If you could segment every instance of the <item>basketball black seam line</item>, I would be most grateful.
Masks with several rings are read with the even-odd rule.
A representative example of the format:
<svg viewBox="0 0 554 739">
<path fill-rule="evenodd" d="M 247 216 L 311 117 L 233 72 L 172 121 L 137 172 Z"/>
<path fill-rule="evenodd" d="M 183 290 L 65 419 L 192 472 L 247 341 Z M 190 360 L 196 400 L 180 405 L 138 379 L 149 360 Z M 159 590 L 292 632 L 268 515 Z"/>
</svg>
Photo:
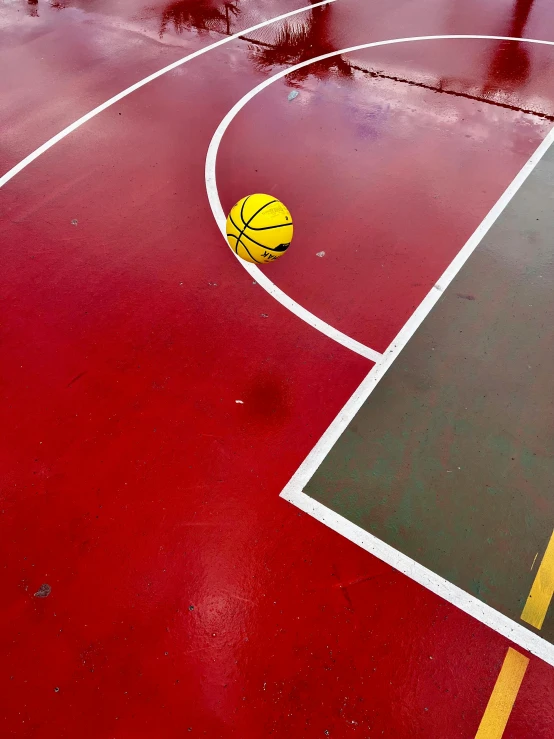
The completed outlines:
<svg viewBox="0 0 554 739">
<path fill-rule="evenodd" d="M 242 203 L 240 213 L 243 224 L 245 223 L 244 214 L 244 208 L 247 202 L 250 198 L 252 196 L 247 196 Z M 239 236 L 237 240 L 237 252 L 236 252 L 238 255 L 238 242 L 242 243 L 241 240 L 244 230 L 240 231 L 242 230 L 232 221 L 235 226 L 240 232 Z M 246 224 L 245 227 L 246 229 Z"/>
<path fill-rule="evenodd" d="M 275 247 L 270 247 L 260 243 L 251 238 L 248 234 L 245 233 L 241 236 L 247 238 L 255 244 L 259 246 L 261 248 L 269 251 L 276 252 L 282 252 L 287 250 L 283 250 L 278 247 L 280 246 L 284 246 L 284 244 L 280 244 L 279 246 Z M 287 249 L 289 245 L 290 247 L 290 241 L 287 245 Z"/>
<path fill-rule="evenodd" d="M 278 247 L 270 247 L 255 240 L 243 231 L 241 231 L 230 216 L 231 223 L 240 233 L 240 238 L 235 236 L 237 240 L 241 241 L 242 237 L 248 238 L 251 242 L 255 244 L 261 248 L 272 252 L 283 253 L 289 247 L 291 242 L 289 242 L 286 245 L 286 249 L 281 249 Z M 278 246 L 284 246 L 285 244 L 281 244 Z"/>
<path fill-rule="evenodd" d="M 246 246 L 242 241 L 240 238 L 237 242 L 237 250 L 239 242 L 249 255 L 254 261 L 255 262 L 259 264 L 263 263 L 264 262 L 259 262 L 250 252 L 248 248 Z M 238 250 L 237 253 L 238 255 Z"/>
<path fill-rule="evenodd" d="M 261 248 L 271 251 L 278 252 L 282 251 L 276 247 L 272 248 L 258 242 L 245 233 L 245 229 L 251 227 L 247 225 L 242 231 L 233 220 L 232 213 L 229 214 L 229 219 L 234 227 L 240 232 L 240 237 L 237 239 L 240 240 L 244 236 L 257 245 Z M 286 225 L 293 225 L 291 224 L 283 224 Z M 274 228 L 273 226 L 269 228 Z"/>
<path fill-rule="evenodd" d="M 241 239 L 244 233 L 240 228 L 234 221 L 232 216 L 232 212 L 231 210 L 228 220 L 230 220 L 232 224 L 237 230 L 238 233 L 239 231 L 239 236 L 234 236 L 236 237 L 237 241 L 235 250 L 238 255 L 238 244 L 241 243 Z M 242 213 L 242 208 L 241 211 Z M 242 219 L 242 214 L 241 217 Z M 244 224 L 244 219 L 243 222 Z"/>
<path fill-rule="evenodd" d="M 256 263 L 261 264 L 265 262 L 260 262 L 251 254 L 249 250 L 240 238 L 239 238 L 234 234 L 227 234 L 227 237 L 232 237 L 237 239 L 235 250 L 235 251 L 238 256 L 238 248 L 239 244 L 242 246 L 249 255 Z"/>
<path fill-rule="evenodd" d="M 244 207 L 247 201 L 251 196 L 248 196 L 244 201 L 241 207 L 241 219 L 245 225 L 241 232 L 239 236 L 239 242 L 242 238 L 244 232 L 254 218 L 268 206 L 279 201 L 276 199 L 265 204 L 257 211 L 252 215 L 248 222 L 245 221 L 243 214 Z M 252 240 L 255 244 L 254 240 Z"/>
<path fill-rule="evenodd" d="M 245 229 L 249 227 L 247 225 L 241 230 L 234 221 L 232 215 L 233 214 L 229 214 L 229 219 L 234 227 L 238 230 L 240 234 L 238 238 L 239 242 L 241 240 L 243 236 L 246 236 L 250 240 L 257 245 L 262 248 L 266 248 L 265 245 L 261 244 L 245 234 Z"/>
<path fill-rule="evenodd" d="M 240 240 L 239 239 L 235 234 L 231 234 L 227 233 L 227 238 L 233 237 L 233 238 L 237 239 L 235 247 L 235 251 L 238 256 L 238 245 Z"/>
<path fill-rule="evenodd" d="M 241 221 L 242 219 L 243 223 L 245 222 L 244 217 L 244 208 L 246 204 L 246 203 L 250 198 L 252 196 L 247 196 L 244 200 L 241 207 L 241 213 L 240 211 L 241 217 Z"/>
<path fill-rule="evenodd" d="M 276 224 L 276 225 L 265 227 L 255 227 L 248 225 L 249 229 L 258 231 L 259 230 L 268 230 L 285 227 L 288 226 L 293 226 L 293 221 L 288 223 Z"/>
<path fill-rule="evenodd" d="M 253 219 L 268 206 L 278 202 L 280 202 L 276 199 L 265 204 L 254 213 L 251 217 L 246 224 L 246 227 L 248 227 Z M 242 214 L 241 212 L 241 216 L 242 218 Z M 243 217 L 243 221 L 244 223 L 244 219 Z"/>
</svg>

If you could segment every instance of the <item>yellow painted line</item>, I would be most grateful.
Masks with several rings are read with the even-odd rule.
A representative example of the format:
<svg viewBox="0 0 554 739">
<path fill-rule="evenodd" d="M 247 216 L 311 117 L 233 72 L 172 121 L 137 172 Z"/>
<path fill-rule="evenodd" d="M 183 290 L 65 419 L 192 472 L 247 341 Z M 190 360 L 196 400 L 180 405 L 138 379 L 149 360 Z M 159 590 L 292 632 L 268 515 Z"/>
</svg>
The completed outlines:
<svg viewBox="0 0 554 739">
<path fill-rule="evenodd" d="M 508 651 L 479 727 L 475 739 L 501 739 L 510 715 L 529 662 L 529 659 L 510 647 Z"/>
<path fill-rule="evenodd" d="M 548 544 L 543 558 L 538 570 L 529 595 L 522 613 L 521 619 L 538 629 L 542 628 L 550 603 L 554 593 L 554 533 L 553 533 Z"/>
</svg>

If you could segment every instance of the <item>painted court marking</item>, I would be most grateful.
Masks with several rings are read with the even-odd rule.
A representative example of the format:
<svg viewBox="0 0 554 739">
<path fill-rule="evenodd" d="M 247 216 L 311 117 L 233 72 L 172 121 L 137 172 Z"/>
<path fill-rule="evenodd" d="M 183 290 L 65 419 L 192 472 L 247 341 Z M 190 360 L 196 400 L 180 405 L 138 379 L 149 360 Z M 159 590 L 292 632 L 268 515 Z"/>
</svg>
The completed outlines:
<svg viewBox="0 0 554 739">
<path fill-rule="evenodd" d="M 432 288 L 308 455 L 281 493 L 282 497 L 340 534 L 526 650 L 554 666 L 554 645 L 390 546 L 305 494 L 303 489 L 330 451 L 353 418 L 470 256 L 477 247 L 554 142 L 553 128 L 507 188 L 439 279 Z M 407 42 L 462 39 L 477 40 L 515 41 L 554 46 L 552 41 L 488 35 L 441 35 L 388 40 L 358 45 L 316 57 L 281 71 L 254 88 L 233 107 L 220 123 L 210 143 L 206 161 L 206 189 L 214 217 L 225 239 L 225 217 L 217 191 L 216 169 L 217 153 L 225 131 L 241 109 L 261 91 L 286 75 L 311 64 L 343 54 L 369 48 Z M 258 281 L 266 276 L 256 267 L 240 260 L 245 269 Z"/>
<path fill-rule="evenodd" d="M 541 629 L 554 593 L 554 534 L 553 532 L 548 544 L 543 558 L 539 567 L 532 587 L 520 618 L 537 629 Z"/>
<path fill-rule="evenodd" d="M 336 513 L 306 495 L 303 490 L 341 435 L 428 314 L 444 291 L 542 158 L 554 141 L 554 129 L 552 129 L 509 186 L 395 338 L 382 357 L 371 370 L 339 413 L 282 491 L 281 496 L 315 518 L 449 602 L 554 667 L 554 646 L 522 625 L 507 617 L 425 567 L 404 555 Z"/>
<path fill-rule="evenodd" d="M 39 147 L 11 169 L 0 178 L 0 188 L 4 185 L 27 166 L 57 143 L 88 121 L 120 100 L 149 83 L 178 67 L 216 48 L 238 39 L 242 36 L 277 22 L 324 5 L 327 5 L 337 0 L 322 0 L 320 2 L 297 9 L 257 24 L 204 47 L 172 63 L 137 82 L 109 99 L 86 114 L 54 136 Z"/>
<path fill-rule="evenodd" d="M 404 326 L 383 355 L 332 328 L 297 304 L 276 287 L 257 267 L 241 262 L 259 284 L 286 307 L 315 328 L 352 350 L 377 362 L 281 493 L 282 497 L 373 554 L 530 652 L 554 666 L 554 646 L 389 546 L 304 494 L 302 490 L 357 411 L 365 401 L 457 273 L 535 167 L 554 140 L 554 129 L 544 140 Z M 550 41 L 499 36 L 471 35 L 440 35 L 396 39 L 359 45 L 317 57 L 282 71 L 255 88 L 232 109 L 219 126 L 211 142 L 206 163 L 206 185 L 211 207 L 220 229 L 222 210 L 217 191 L 215 175 L 215 161 L 220 141 L 227 126 L 240 109 L 261 90 L 287 74 L 310 64 L 341 54 L 372 47 L 417 41 L 468 39 L 519 41 L 554 46 Z M 0 188 L 46 151 L 85 123 L 123 98 L 166 73 L 216 48 L 273 23 L 330 3 L 336 0 L 324 0 L 318 3 L 301 8 L 260 23 L 220 40 L 178 60 L 132 85 L 95 108 L 40 146 L 0 178 Z"/>
<path fill-rule="evenodd" d="M 515 650 L 509 648 L 476 735 L 474 739 L 501 739 L 509 718 L 516 698 L 528 665 L 529 659 Z"/>
<path fill-rule="evenodd" d="M 297 9 L 257 24 L 207 46 L 178 60 L 132 85 L 95 108 L 61 131 L 30 154 L 0 178 L 0 188 L 17 174 L 50 148 L 88 121 L 128 95 L 170 71 L 214 49 L 271 24 L 337 1 L 335 0 L 323 0 L 320 2 Z M 314 328 L 340 344 L 374 362 L 380 358 L 381 354 L 332 327 L 297 303 L 276 286 L 259 270 L 250 270 L 244 265 L 252 275 L 257 283 L 286 308 Z"/>
<path fill-rule="evenodd" d="M 280 495 L 298 508 L 408 577 L 527 651 L 554 666 L 554 645 L 468 593 L 356 525 L 294 487 L 289 483 Z"/>
<path fill-rule="evenodd" d="M 341 55 L 365 49 L 396 44 L 438 40 L 488 40 L 525 42 L 544 45 L 554 46 L 554 42 L 542 40 L 512 37 L 481 35 L 435 35 L 393 39 L 362 44 L 338 50 L 306 60 L 276 73 L 250 91 L 230 109 L 217 128 L 209 145 L 205 167 L 205 179 L 207 195 L 214 218 L 226 242 L 226 217 L 221 204 L 217 187 L 216 166 L 218 151 L 225 132 L 240 110 L 257 95 L 272 84 L 290 74 L 309 65 Z M 410 325 L 416 315 L 421 315 L 418 326 L 437 301 L 441 293 L 454 277 L 536 165 L 540 158 L 535 158 L 540 146 L 496 204 L 411 317 L 395 340 L 396 341 L 406 327 Z M 275 285 L 256 265 L 246 262 L 235 254 L 242 266 L 270 295 L 300 318 L 319 331 L 343 345 L 377 363 L 387 356 L 390 347 L 384 355 L 360 343 L 318 318 L 294 301 Z M 428 306 L 425 313 L 421 314 L 422 306 Z M 520 177 L 524 171 L 526 176 Z"/>
</svg>

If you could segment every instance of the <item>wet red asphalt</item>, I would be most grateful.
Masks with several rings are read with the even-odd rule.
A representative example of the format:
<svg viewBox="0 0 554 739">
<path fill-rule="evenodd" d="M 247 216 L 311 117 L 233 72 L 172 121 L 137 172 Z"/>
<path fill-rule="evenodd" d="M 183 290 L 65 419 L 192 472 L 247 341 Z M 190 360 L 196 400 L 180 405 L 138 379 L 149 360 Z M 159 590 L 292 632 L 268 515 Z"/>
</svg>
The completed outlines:
<svg viewBox="0 0 554 739">
<path fill-rule="evenodd" d="M 204 190 L 204 159 L 213 131 L 234 102 L 286 62 L 373 40 L 419 34 L 514 33 L 554 40 L 554 14 L 545 2 L 511 4 L 437 1 L 415 4 L 338 0 L 314 25 L 311 51 L 286 48 L 276 59 L 262 46 L 239 40 L 206 55 L 134 93 L 79 129 L 14 178 L 2 191 L 2 266 L 1 313 L 3 425 L 8 431 L 0 452 L 2 483 L 2 735 L 24 737 L 267 737 L 473 737 L 507 649 L 505 640 L 278 498 L 279 492 L 372 365 L 313 330 L 259 289 L 231 256 L 213 221 Z M 271 86 L 240 113 L 222 143 L 218 173 L 224 208 L 253 189 L 281 196 L 295 216 L 296 234 L 291 252 L 266 274 L 318 317 L 382 351 L 549 129 L 554 111 L 553 53 L 535 46 L 499 62 L 499 46 L 485 41 L 436 41 L 358 52 L 342 63 Z M 190 1 L 152 8 L 105 1 L 89 4 L 11 3 L 0 10 L 2 41 L 2 172 L 8 169 L 54 133 L 129 84 L 222 35 L 227 20 L 206 1 L 208 32 L 187 28 Z M 533 658 L 505 734 L 506 739 L 553 736 L 552 669 Z M 294 3 L 242 1 L 232 31 L 294 8 Z M 53 588 L 47 599 L 34 596 L 44 582 Z M 267 29 L 256 38 L 273 45 L 276 37 Z M 470 97 L 435 92 L 438 86 Z M 292 84 L 301 94 L 288 102 Z"/>
</svg>

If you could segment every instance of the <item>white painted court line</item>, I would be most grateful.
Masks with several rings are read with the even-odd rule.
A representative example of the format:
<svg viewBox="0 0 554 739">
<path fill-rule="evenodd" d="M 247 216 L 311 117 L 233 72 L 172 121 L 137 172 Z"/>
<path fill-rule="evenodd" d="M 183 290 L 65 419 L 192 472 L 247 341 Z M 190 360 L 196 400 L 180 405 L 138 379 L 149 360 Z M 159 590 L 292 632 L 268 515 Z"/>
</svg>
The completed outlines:
<svg viewBox="0 0 554 739">
<path fill-rule="evenodd" d="M 372 554 L 529 652 L 554 666 L 554 645 L 529 630 L 390 546 L 305 494 L 303 490 L 350 422 L 432 309 L 442 294 L 499 217 L 554 142 L 554 127 L 508 187 L 403 327 L 385 352 L 347 402 L 293 476 L 281 493 L 282 497 L 335 531 Z M 486 36 L 454 36 L 441 38 L 480 38 L 498 40 L 519 40 L 554 46 L 554 42 Z"/>
<path fill-rule="evenodd" d="M 216 48 L 271 24 L 324 5 L 327 5 L 337 0 L 322 0 L 322 1 L 281 15 L 248 28 L 207 46 L 167 66 L 132 85 L 95 108 L 64 129 L 30 154 L 0 178 L 0 188 L 4 185 L 23 169 L 61 140 L 91 119 L 128 95 L 170 71 Z M 252 274 L 258 284 L 290 311 L 317 330 L 353 351 L 375 362 L 382 355 L 330 326 L 298 304 L 270 281 L 266 276 L 253 265 L 251 270 L 244 262 L 243 267 Z M 223 222 L 223 233 L 225 236 L 225 216 Z"/>
<path fill-rule="evenodd" d="M 554 45 L 554 42 L 532 39 L 523 39 L 511 37 L 476 35 L 437 35 L 402 38 L 366 43 L 331 52 L 302 62 L 282 70 L 261 83 L 250 91 L 230 109 L 217 128 L 210 143 L 206 159 L 205 172 L 206 189 L 213 216 L 226 242 L 226 216 L 223 210 L 217 189 L 216 168 L 218 151 L 225 132 L 238 113 L 259 93 L 277 81 L 298 70 L 310 65 L 336 56 L 370 48 L 418 41 L 451 40 L 457 39 L 478 40 L 523 41 L 536 44 Z M 246 262 L 235 254 L 242 266 L 268 293 L 289 310 L 311 326 L 344 346 L 374 362 L 381 362 L 381 354 L 357 341 L 323 321 L 296 302 L 273 283 L 256 265 Z M 452 263 L 441 279 L 445 280 L 450 269 L 454 270 L 444 286 L 437 284 L 406 324 L 405 329 L 424 306 L 431 302 L 428 313 L 440 295 L 440 291 L 449 283 L 478 243 L 478 240 L 459 265 L 457 261 L 468 245 L 460 253 Z M 493 221 L 491 221 L 479 239 L 480 240 Z"/>
<path fill-rule="evenodd" d="M 356 525 L 300 491 L 293 490 L 282 494 L 287 500 L 306 513 L 418 583 L 527 651 L 554 666 L 554 645 L 456 586 L 372 535 Z"/>
<path fill-rule="evenodd" d="M 370 358 L 368 352 L 378 357 L 377 363 L 332 423 L 282 492 L 281 496 L 437 594 L 550 664 L 554 665 L 554 646 L 534 634 L 387 545 L 303 493 L 302 488 L 312 476 L 347 425 L 437 301 L 445 287 L 449 284 L 550 146 L 554 139 L 554 129 L 539 147 L 479 227 L 382 356 L 341 333 L 350 349 Z M 537 44 L 554 45 L 549 41 L 498 36 L 468 35 L 442 35 L 414 37 L 369 43 L 334 52 L 300 63 L 273 76 L 253 90 L 232 109 L 219 126 L 210 145 L 210 151 L 214 145 L 209 168 L 206 160 L 206 186 L 210 198 L 210 188 L 215 188 L 216 201 L 211 199 L 210 204 L 219 226 L 222 219 L 215 206 L 223 213 L 216 188 L 215 169 L 217 150 L 225 129 L 241 108 L 260 91 L 285 75 L 310 64 L 345 53 L 367 48 L 414 41 L 464 39 L 523 41 Z M 272 23 L 335 1 L 324 0 L 319 3 L 307 6 L 258 24 L 201 49 L 169 65 L 136 83 L 86 114 L 38 148 L 0 178 L 0 188 L 42 154 L 93 117 L 141 87 L 183 64 L 216 48 Z M 287 307 L 286 300 L 298 306 L 253 265 L 240 261 L 247 268 L 253 267 L 256 280 Z M 319 330 L 327 325 L 301 308 L 300 318 L 303 312 L 316 321 L 312 325 Z"/>
<path fill-rule="evenodd" d="M 240 37 L 277 22 L 324 5 L 327 5 L 337 0 L 323 0 L 312 5 L 308 5 L 273 18 L 259 23 L 200 49 L 172 63 L 132 85 L 95 108 L 64 129 L 39 147 L 11 169 L 0 178 L 0 188 L 32 162 L 64 138 L 88 121 L 120 100 L 149 83 L 178 67 L 221 46 L 240 38 Z"/>
<path fill-rule="evenodd" d="M 257 283 L 277 301 L 300 319 L 331 339 L 358 354 L 374 362 L 378 361 L 384 355 L 350 337 L 319 318 L 295 301 L 271 281 L 256 265 L 246 262 L 231 250 L 242 265 Z M 225 239 L 225 216 L 223 216 L 223 227 L 222 234 Z M 221 231 L 221 222 L 216 220 Z"/>
<path fill-rule="evenodd" d="M 373 362 L 377 362 L 383 355 L 340 331 L 316 316 L 299 304 L 278 287 L 255 265 L 243 260 L 231 249 L 231 253 L 235 256 L 243 267 L 260 286 L 282 305 L 302 320 L 323 334 L 356 353 L 365 357 Z M 214 135 L 209 148 L 206 163 L 206 187 L 213 215 L 226 243 L 226 217 L 222 208 L 217 189 L 215 178 L 215 171 L 217 152 L 221 138 L 217 141 Z"/>
</svg>

